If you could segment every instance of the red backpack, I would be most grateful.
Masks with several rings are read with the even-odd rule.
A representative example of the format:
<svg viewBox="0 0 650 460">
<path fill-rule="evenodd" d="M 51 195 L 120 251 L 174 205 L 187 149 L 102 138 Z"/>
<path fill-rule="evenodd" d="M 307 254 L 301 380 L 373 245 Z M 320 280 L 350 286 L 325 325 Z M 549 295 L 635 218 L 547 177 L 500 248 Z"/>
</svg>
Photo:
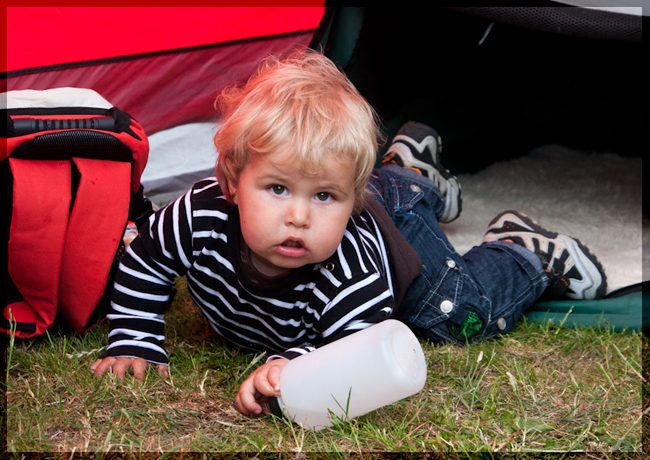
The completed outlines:
<svg viewBox="0 0 650 460">
<path fill-rule="evenodd" d="M 7 305 L 3 312 L 4 322 L 0 327 L 8 333 L 15 329 L 15 337 L 26 338 L 41 335 L 51 326 L 58 314 L 75 332 L 81 334 L 92 324 L 105 315 L 117 261 L 124 250 L 122 239 L 128 220 L 141 224 L 151 215 L 151 204 L 142 194 L 140 178 L 148 158 L 149 144 L 143 128 L 127 114 L 114 107 L 91 89 L 59 88 L 45 91 L 13 91 L 3 94 L 1 110 L 6 113 L 7 125 L 1 165 L 7 185 L 7 235 L 8 267 L 6 279 Z"/>
</svg>

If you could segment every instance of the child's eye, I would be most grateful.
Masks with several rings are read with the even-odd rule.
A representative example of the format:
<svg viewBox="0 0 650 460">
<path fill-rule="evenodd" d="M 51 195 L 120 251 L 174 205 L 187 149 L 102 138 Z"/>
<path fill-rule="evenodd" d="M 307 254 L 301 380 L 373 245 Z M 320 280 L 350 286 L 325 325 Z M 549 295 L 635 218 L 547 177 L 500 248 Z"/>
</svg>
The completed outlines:
<svg viewBox="0 0 650 460">
<path fill-rule="evenodd" d="M 270 192 L 276 195 L 283 195 L 286 191 L 286 187 L 279 185 L 273 185 L 269 187 Z"/>
<path fill-rule="evenodd" d="M 316 200 L 320 201 L 321 202 L 326 202 L 334 198 L 327 192 L 320 192 L 315 195 Z"/>
</svg>

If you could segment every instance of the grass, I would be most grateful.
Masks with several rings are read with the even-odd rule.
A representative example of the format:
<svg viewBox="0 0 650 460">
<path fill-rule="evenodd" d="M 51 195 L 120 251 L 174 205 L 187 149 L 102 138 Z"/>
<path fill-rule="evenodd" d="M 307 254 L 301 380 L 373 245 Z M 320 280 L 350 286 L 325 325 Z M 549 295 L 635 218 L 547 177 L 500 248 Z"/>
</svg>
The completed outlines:
<svg viewBox="0 0 650 460">
<path fill-rule="evenodd" d="M 648 425 L 642 416 L 642 398 L 645 394 L 643 356 L 647 356 L 647 344 L 639 333 L 615 333 L 609 329 L 585 328 L 572 329 L 522 321 L 511 334 L 472 347 L 438 346 L 422 341 L 428 364 L 428 379 L 423 392 L 353 420 L 339 422 L 329 429 L 314 433 L 273 417 L 245 418 L 235 410 L 234 397 L 240 384 L 260 357 L 239 353 L 206 335 L 206 324 L 180 279 L 179 292 L 167 317 L 167 345 L 171 360 L 171 377 L 166 381 L 150 369 L 143 383 L 128 377 L 123 382 L 109 374 L 99 379 L 89 374 L 89 367 L 106 345 L 107 326 L 101 323 L 81 338 L 59 329 L 33 340 L 15 341 L 7 351 L 6 405 L 7 451 L 22 459 L 20 452 L 151 452 L 156 454 L 194 452 L 249 452 L 261 459 L 260 453 L 282 452 L 299 459 L 312 452 L 329 453 L 326 458 L 349 458 L 350 454 L 366 456 L 426 452 L 485 452 L 490 459 L 497 452 L 544 453 L 588 452 L 591 456 L 623 452 L 626 458 L 642 458 L 644 433 L 648 434 Z"/>
</svg>

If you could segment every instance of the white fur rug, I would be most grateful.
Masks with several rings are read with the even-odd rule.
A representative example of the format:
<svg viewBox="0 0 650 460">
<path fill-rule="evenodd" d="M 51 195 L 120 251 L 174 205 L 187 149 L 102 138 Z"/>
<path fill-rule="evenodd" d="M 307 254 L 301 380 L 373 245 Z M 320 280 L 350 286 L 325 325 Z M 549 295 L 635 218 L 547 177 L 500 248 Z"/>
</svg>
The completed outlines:
<svg viewBox="0 0 650 460">
<path fill-rule="evenodd" d="M 547 229 L 571 235 L 581 240 L 600 260 L 608 274 L 608 292 L 650 279 L 643 269 L 643 261 L 644 231 L 650 224 L 642 214 L 642 160 L 613 154 L 580 152 L 559 146 L 544 146 L 512 161 L 496 163 L 476 174 L 459 176 L 464 198 L 463 211 L 459 219 L 442 227 L 460 254 L 480 243 L 491 219 L 502 211 L 512 209 L 525 213 Z M 142 180 L 146 193 L 156 205 L 169 202 L 186 191 L 195 181 L 212 174 L 216 155 L 212 139 L 214 132 L 214 123 L 195 123 L 150 135 L 151 153 Z"/>
<path fill-rule="evenodd" d="M 526 214 L 547 229 L 573 236 L 589 247 L 604 266 L 608 279 L 608 292 L 648 279 L 648 273 L 644 273 L 643 247 L 644 243 L 643 230 L 650 224 L 642 213 L 642 158 L 623 157 L 613 154 L 597 154 L 577 151 L 559 146 L 546 146 L 535 149 L 526 156 L 509 161 L 496 163 L 475 174 L 458 176 L 463 192 L 463 210 L 459 219 L 442 227 L 457 250 L 461 254 L 480 242 L 492 218 L 504 210 L 517 210 Z"/>
</svg>

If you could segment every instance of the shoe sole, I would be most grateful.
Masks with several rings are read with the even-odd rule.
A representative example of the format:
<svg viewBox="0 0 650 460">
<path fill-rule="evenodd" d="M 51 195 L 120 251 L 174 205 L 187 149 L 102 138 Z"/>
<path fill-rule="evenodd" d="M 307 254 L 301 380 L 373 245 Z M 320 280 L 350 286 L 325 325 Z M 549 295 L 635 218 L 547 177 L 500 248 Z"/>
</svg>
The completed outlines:
<svg viewBox="0 0 650 460">
<path fill-rule="evenodd" d="M 582 281 L 570 279 L 570 288 L 577 293 L 565 293 L 566 297 L 578 300 L 594 300 L 604 297 L 607 287 L 606 276 L 602 265 L 589 249 L 576 238 L 550 231 L 540 226 L 526 215 L 517 211 L 505 211 L 494 218 L 487 227 L 490 228 L 509 214 L 517 219 L 508 219 L 514 222 L 518 220 L 532 231 L 550 239 L 558 239 L 563 242 L 579 271 L 585 277 Z M 496 233 L 491 233 L 489 229 L 482 241 L 487 242 L 500 240 L 500 235 Z"/>
<path fill-rule="evenodd" d="M 397 134 L 392 140 L 392 144 L 387 153 L 397 150 L 399 155 L 409 161 L 409 164 L 404 166 L 415 167 L 432 173 L 435 169 L 432 165 L 424 161 L 419 160 L 414 157 L 409 147 L 410 146 L 422 155 L 427 147 L 431 153 L 434 164 L 439 164 L 440 158 L 441 144 L 440 137 L 434 129 L 427 125 L 412 121 L 409 121 L 402 126 Z M 400 143 L 404 145 L 407 148 L 401 148 Z M 422 139 L 417 142 L 416 139 Z"/>
<path fill-rule="evenodd" d="M 445 198 L 445 211 L 440 219 L 440 223 L 450 223 L 459 217 L 462 211 L 462 192 L 461 185 L 453 175 L 453 183 L 447 178 L 447 192 Z"/>
<path fill-rule="evenodd" d="M 395 153 L 401 158 L 407 168 L 414 167 L 427 172 L 430 179 L 433 174 L 441 177 L 442 181 L 446 182 L 445 203 L 444 212 L 439 221 L 442 223 L 450 223 L 459 217 L 462 211 L 462 191 L 461 186 L 456 177 L 445 170 L 446 175 L 429 164 L 416 159 L 412 154 L 410 149 L 406 144 L 412 145 L 416 149 L 424 145 L 423 143 L 417 144 L 411 139 L 405 136 L 395 136 L 394 142 L 386 154 Z"/>
<path fill-rule="evenodd" d="M 438 175 L 446 182 L 447 190 L 445 197 L 445 211 L 440 219 L 440 223 L 450 223 L 459 217 L 462 211 L 462 191 L 461 186 L 456 177 L 443 167 L 439 170 L 430 164 L 417 159 L 413 155 L 409 145 L 422 155 L 427 146 L 432 155 L 435 164 L 440 164 L 441 140 L 437 132 L 430 126 L 411 121 L 404 124 L 397 135 L 393 139 L 392 144 L 386 154 L 395 153 L 403 159 L 406 167 L 414 167 L 427 172 L 429 176 Z M 414 139 L 423 138 L 419 142 Z"/>
<path fill-rule="evenodd" d="M 442 149 L 440 136 L 434 129 L 427 125 L 417 122 L 411 121 L 404 124 L 392 141 L 396 142 L 401 139 L 405 140 L 415 147 L 419 153 L 423 152 L 425 147 L 429 146 L 429 149 L 433 156 L 434 163 L 438 164 L 440 160 L 439 155 Z M 423 139 L 419 142 L 415 141 L 419 138 Z"/>
<path fill-rule="evenodd" d="M 607 285 L 603 267 L 594 255 L 578 240 L 566 235 L 559 235 L 558 238 L 564 242 L 569 253 L 578 267 L 579 272 L 584 275 L 588 274 L 585 279 L 580 281 L 573 279 L 570 280 L 570 287 L 575 293 L 567 293 L 566 296 L 575 299 L 593 300 L 602 298 L 606 291 Z"/>
</svg>

